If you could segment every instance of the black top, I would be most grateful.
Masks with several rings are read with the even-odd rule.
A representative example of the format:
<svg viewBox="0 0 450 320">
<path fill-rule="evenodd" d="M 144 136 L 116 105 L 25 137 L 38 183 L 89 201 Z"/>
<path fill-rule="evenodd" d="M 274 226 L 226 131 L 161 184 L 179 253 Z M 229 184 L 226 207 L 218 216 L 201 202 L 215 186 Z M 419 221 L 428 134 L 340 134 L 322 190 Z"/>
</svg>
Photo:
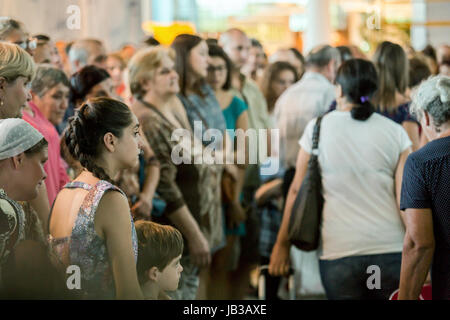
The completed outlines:
<svg viewBox="0 0 450 320">
<path fill-rule="evenodd" d="M 412 208 L 428 208 L 432 210 L 434 234 L 435 240 L 435 250 L 432 269 L 432 279 L 433 299 L 450 299 L 450 137 L 444 137 L 431 142 L 419 150 L 411 154 L 407 159 L 404 170 L 401 197 L 401 210 Z"/>
</svg>

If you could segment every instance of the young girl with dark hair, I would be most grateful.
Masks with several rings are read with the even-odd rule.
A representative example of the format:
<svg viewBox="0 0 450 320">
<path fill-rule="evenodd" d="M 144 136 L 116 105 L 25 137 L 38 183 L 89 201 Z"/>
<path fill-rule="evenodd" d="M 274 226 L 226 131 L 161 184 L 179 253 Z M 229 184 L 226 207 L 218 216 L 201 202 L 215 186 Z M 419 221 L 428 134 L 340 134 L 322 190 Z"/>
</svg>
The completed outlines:
<svg viewBox="0 0 450 320">
<path fill-rule="evenodd" d="M 137 218 L 145 218 L 149 217 L 153 207 L 152 201 L 159 178 L 159 164 L 155 157 L 154 153 L 146 138 L 142 136 L 142 144 L 143 153 L 140 157 L 139 165 L 135 168 L 121 172 L 117 178 L 117 184 L 127 195 L 132 206 L 133 215 Z M 114 88 L 112 80 L 110 76 L 106 70 L 91 65 L 85 67 L 73 75 L 70 80 L 69 109 L 72 108 L 66 115 L 73 114 L 74 110 L 78 109 L 85 100 L 90 98 L 103 97 L 115 98 Z M 77 176 L 82 168 L 77 160 L 73 158 L 67 150 L 64 141 L 61 141 L 61 147 L 64 158 L 75 173 L 73 176 Z M 67 127 L 66 123 L 63 127 Z"/>
<path fill-rule="evenodd" d="M 142 297 L 136 273 L 137 241 L 135 229 L 130 213 L 130 209 L 126 195 L 112 183 L 120 171 L 135 167 L 139 162 L 141 143 L 138 119 L 124 103 L 108 98 L 94 98 L 83 104 L 70 121 L 64 137 L 69 151 L 74 158 L 79 160 L 84 169 L 74 181 L 66 185 L 56 198 L 49 221 L 50 241 L 63 266 L 76 265 L 81 268 L 81 297 L 89 299 L 138 299 Z"/>
<path fill-rule="evenodd" d="M 328 299 L 382 299 L 387 300 L 398 287 L 404 234 L 404 228 L 399 208 L 400 192 L 404 163 L 411 149 L 411 142 L 405 130 L 398 124 L 375 112 L 370 100 L 377 89 L 378 79 L 374 65 L 369 61 L 358 59 L 352 59 L 343 63 L 337 72 L 336 85 L 337 109 L 325 115 L 321 122 L 318 150 L 318 159 L 321 171 L 324 206 L 322 213 L 321 240 L 319 263 L 321 277 Z M 295 176 L 290 188 L 279 233 L 271 257 L 269 272 L 276 275 L 286 274 L 289 268 L 289 254 L 288 225 L 294 202 L 305 175 L 312 150 L 312 140 L 316 119 L 312 119 L 308 125 L 299 143 L 301 147 L 298 157 Z M 375 265 L 381 269 L 380 290 L 370 290 L 366 284 L 370 275 L 366 273 L 369 267 Z"/>
</svg>

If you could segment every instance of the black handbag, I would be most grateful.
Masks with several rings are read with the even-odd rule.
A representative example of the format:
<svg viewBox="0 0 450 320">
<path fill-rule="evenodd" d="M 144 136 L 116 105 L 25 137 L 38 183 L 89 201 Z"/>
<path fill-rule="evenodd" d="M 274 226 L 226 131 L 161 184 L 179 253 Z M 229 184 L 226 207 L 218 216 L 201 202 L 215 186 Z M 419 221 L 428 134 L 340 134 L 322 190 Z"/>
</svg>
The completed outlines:
<svg viewBox="0 0 450 320">
<path fill-rule="evenodd" d="M 322 193 L 322 185 L 320 168 L 318 160 L 318 146 L 322 116 L 319 116 L 316 122 L 313 133 L 313 143 L 312 150 L 306 174 L 304 178 L 299 192 L 293 206 L 289 223 L 288 234 L 288 238 L 291 243 L 299 249 L 303 251 L 312 251 L 318 249 L 320 238 L 320 229 L 324 199 Z"/>
</svg>

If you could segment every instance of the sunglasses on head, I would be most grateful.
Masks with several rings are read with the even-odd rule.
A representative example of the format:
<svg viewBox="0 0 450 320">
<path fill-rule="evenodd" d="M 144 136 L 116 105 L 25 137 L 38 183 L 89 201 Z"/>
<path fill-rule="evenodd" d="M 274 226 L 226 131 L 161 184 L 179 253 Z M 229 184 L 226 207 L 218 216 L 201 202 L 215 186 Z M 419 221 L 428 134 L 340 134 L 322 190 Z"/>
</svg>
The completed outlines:
<svg viewBox="0 0 450 320">
<path fill-rule="evenodd" d="M 19 46 L 23 49 L 25 50 L 29 49 L 31 50 L 35 50 L 37 46 L 37 39 L 35 38 L 30 38 L 25 41 L 21 42 L 14 42 L 15 44 Z"/>
</svg>

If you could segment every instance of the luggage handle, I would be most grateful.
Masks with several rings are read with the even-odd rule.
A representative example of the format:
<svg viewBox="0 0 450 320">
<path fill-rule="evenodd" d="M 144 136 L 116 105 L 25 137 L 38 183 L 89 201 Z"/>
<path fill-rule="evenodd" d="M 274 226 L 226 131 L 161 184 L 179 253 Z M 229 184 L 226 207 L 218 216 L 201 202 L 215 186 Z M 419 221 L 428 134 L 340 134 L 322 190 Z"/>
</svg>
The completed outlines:
<svg viewBox="0 0 450 320">
<path fill-rule="evenodd" d="M 258 279 L 258 299 L 261 300 L 265 300 L 266 298 L 266 284 L 265 277 L 268 273 L 268 271 L 269 265 L 263 265 L 258 267 L 259 274 Z M 296 300 L 295 285 L 294 270 L 291 266 L 289 269 L 288 276 L 288 281 L 289 299 L 291 300 Z"/>
</svg>

